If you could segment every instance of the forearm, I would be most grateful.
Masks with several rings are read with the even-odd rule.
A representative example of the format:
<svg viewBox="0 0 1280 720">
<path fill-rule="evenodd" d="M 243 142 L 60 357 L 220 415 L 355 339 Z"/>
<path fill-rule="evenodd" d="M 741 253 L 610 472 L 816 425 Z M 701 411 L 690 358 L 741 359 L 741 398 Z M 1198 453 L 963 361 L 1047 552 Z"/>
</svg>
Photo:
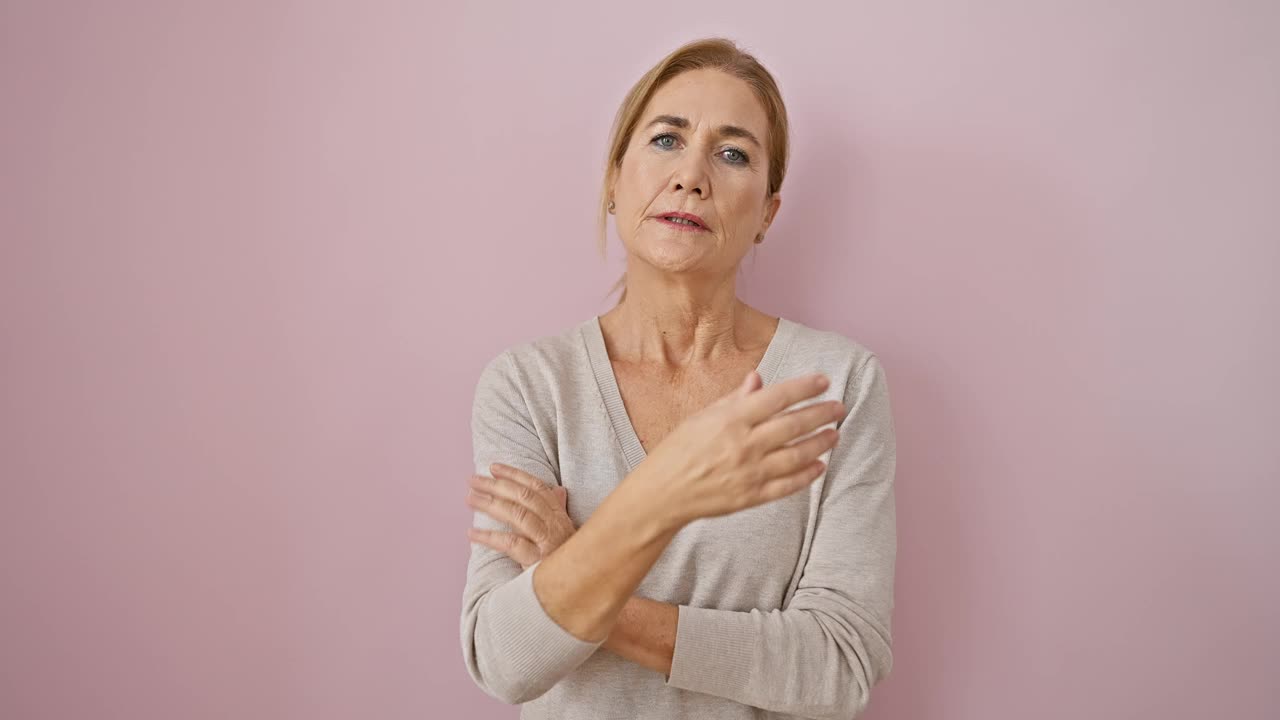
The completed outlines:
<svg viewBox="0 0 1280 720">
<path fill-rule="evenodd" d="M 633 596 L 627 601 L 603 647 L 626 659 L 667 676 L 671 672 L 679 615 L 679 606 L 674 604 Z"/>
<path fill-rule="evenodd" d="M 642 477 L 630 475 L 600 505 L 587 521 L 562 545 L 542 560 L 533 575 L 533 589 L 548 616 L 572 635 L 591 643 L 610 636 L 621 612 L 644 578 L 683 524 L 669 509 L 673 505 L 655 494 Z"/>
</svg>

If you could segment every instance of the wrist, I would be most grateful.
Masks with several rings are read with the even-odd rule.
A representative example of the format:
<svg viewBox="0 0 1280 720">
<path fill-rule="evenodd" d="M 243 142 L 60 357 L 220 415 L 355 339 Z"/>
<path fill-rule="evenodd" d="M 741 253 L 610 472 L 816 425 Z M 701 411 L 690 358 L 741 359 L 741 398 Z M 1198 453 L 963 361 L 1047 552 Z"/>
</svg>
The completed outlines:
<svg viewBox="0 0 1280 720">
<path fill-rule="evenodd" d="M 636 522 L 640 537 L 655 541 L 664 539 L 669 540 L 684 527 L 697 518 L 690 517 L 682 511 L 685 505 L 668 489 L 647 474 L 645 468 L 639 467 L 625 478 L 605 501 L 608 502 L 616 497 L 615 506 L 626 509 L 626 514 Z"/>
</svg>

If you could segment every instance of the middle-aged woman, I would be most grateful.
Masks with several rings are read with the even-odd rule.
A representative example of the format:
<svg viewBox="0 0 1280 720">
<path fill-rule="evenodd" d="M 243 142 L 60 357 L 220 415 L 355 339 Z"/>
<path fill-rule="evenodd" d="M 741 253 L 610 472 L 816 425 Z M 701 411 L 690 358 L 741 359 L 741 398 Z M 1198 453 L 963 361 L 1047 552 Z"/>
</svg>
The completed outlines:
<svg viewBox="0 0 1280 720">
<path fill-rule="evenodd" d="M 467 503 L 476 511 L 460 623 L 467 672 L 487 694 L 522 707 L 521 717 L 591 720 L 610 718 L 852 718 L 866 708 L 872 687 L 890 672 L 896 533 L 894 490 L 896 447 L 885 373 L 875 353 L 845 336 L 761 312 L 736 297 L 735 277 L 744 254 L 763 238 L 778 209 L 788 150 L 788 124 L 781 95 L 770 72 L 728 40 L 690 42 L 659 62 L 627 93 L 614 124 L 601 203 L 627 250 L 625 285 L 618 305 L 562 332 L 510 347 L 486 364 L 476 387 L 472 419 L 475 470 Z"/>
</svg>

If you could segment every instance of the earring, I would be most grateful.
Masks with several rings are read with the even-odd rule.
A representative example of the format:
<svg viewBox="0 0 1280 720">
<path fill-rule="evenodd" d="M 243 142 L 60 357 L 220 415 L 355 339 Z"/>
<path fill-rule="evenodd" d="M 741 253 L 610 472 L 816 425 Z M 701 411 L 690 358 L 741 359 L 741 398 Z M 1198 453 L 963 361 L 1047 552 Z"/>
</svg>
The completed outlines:
<svg viewBox="0 0 1280 720">
<path fill-rule="evenodd" d="M 764 236 L 763 234 L 758 234 L 756 238 L 755 239 L 755 243 L 759 244 L 763 242 Z"/>
<path fill-rule="evenodd" d="M 615 204 L 613 200 L 609 200 L 608 207 L 607 206 L 608 212 L 612 214 L 615 210 Z"/>
</svg>

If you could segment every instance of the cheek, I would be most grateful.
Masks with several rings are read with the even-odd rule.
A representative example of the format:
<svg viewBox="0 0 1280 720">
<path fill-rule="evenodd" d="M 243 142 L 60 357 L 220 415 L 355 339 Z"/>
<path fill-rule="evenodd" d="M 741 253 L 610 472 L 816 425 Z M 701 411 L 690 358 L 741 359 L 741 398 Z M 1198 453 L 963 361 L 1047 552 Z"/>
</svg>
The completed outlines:
<svg viewBox="0 0 1280 720">
<path fill-rule="evenodd" d="M 740 169 L 726 169 L 716 178 L 722 195 L 737 207 L 746 208 L 763 204 L 766 188 L 766 184 L 763 178 L 749 171 Z"/>
<path fill-rule="evenodd" d="M 647 183 L 651 185 L 656 181 L 663 182 L 672 173 L 674 156 L 671 154 L 655 152 L 652 148 L 638 147 L 629 151 L 625 157 L 621 168 L 622 174 L 641 184 Z"/>
<path fill-rule="evenodd" d="M 721 203 L 717 205 L 732 228 L 745 228 L 753 230 L 763 216 L 764 208 L 763 198 L 759 197 L 755 186 L 729 185 L 721 184 L 723 190 L 720 194 Z"/>
<path fill-rule="evenodd" d="M 660 187 L 665 183 L 661 170 L 657 163 L 638 161 L 631 163 L 629 168 L 625 166 L 622 178 L 632 192 L 634 193 L 651 195 L 655 187 Z"/>
</svg>

